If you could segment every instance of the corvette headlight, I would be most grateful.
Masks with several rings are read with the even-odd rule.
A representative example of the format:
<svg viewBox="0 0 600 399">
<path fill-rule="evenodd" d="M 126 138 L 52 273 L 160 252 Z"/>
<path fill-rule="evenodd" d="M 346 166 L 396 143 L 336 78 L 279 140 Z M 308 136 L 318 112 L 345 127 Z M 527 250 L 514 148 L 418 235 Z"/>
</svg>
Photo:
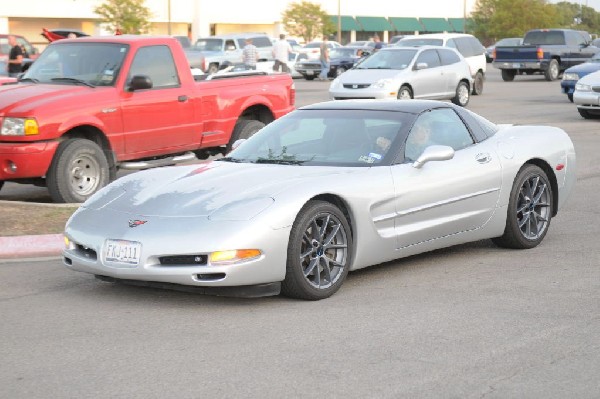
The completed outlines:
<svg viewBox="0 0 600 399">
<path fill-rule="evenodd" d="M 215 266 L 219 266 L 233 264 L 247 261 L 252 260 L 258 258 L 262 255 L 261 251 L 257 249 L 241 249 L 237 250 L 232 250 L 220 251 L 212 252 L 209 256 L 209 261 L 211 265 Z"/>
<path fill-rule="evenodd" d="M 22 136 L 35 135 L 39 134 L 39 130 L 38 125 L 36 120 L 32 118 L 19 118 L 8 117 L 4 118 L 3 117 L 2 126 L 0 131 L 0 135 L 7 136 Z"/>
<path fill-rule="evenodd" d="M 372 87 L 379 88 L 384 88 L 389 85 L 391 84 L 392 80 L 388 79 L 381 79 L 371 85 Z"/>
<path fill-rule="evenodd" d="M 575 81 L 579 80 L 579 75 L 576 73 L 564 73 L 563 76 L 562 80 L 575 80 Z"/>
<path fill-rule="evenodd" d="M 580 83 L 576 83 L 576 87 L 575 85 L 576 90 L 585 92 L 587 91 L 591 91 L 591 86 L 586 84 Z"/>
</svg>

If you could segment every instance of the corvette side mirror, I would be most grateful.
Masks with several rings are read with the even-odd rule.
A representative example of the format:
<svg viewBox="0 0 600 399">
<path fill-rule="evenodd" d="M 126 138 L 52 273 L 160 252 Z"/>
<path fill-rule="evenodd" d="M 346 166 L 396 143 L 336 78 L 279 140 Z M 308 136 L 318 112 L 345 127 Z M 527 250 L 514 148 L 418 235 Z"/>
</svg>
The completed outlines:
<svg viewBox="0 0 600 399">
<path fill-rule="evenodd" d="M 454 156 L 455 152 L 453 148 L 449 146 L 439 145 L 432 145 L 427 147 L 423 152 L 412 165 L 415 168 L 420 168 L 426 163 L 432 161 L 440 161 L 452 159 Z"/>
</svg>

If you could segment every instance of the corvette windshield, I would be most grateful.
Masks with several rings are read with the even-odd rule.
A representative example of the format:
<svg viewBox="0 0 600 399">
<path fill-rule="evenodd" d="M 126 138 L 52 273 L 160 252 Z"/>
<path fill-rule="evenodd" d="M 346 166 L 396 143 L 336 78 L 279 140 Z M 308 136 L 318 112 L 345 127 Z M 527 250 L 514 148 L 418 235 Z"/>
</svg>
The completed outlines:
<svg viewBox="0 0 600 399">
<path fill-rule="evenodd" d="M 389 50 L 381 50 L 373 54 L 360 63 L 361 64 L 354 69 L 390 69 L 401 70 L 407 68 L 412 61 L 417 51 L 416 49 L 391 49 Z"/>
<path fill-rule="evenodd" d="M 116 82 L 124 58 L 127 53 L 129 46 L 124 44 L 80 42 L 80 43 L 51 44 L 31 66 L 22 79 L 27 82 L 80 85 L 91 86 L 112 86 Z"/>
<path fill-rule="evenodd" d="M 388 164 L 400 135 L 409 118 L 408 114 L 373 110 L 298 110 L 268 125 L 241 145 L 221 161 L 233 162 L 266 163 L 292 165 L 368 166 Z"/>
</svg>

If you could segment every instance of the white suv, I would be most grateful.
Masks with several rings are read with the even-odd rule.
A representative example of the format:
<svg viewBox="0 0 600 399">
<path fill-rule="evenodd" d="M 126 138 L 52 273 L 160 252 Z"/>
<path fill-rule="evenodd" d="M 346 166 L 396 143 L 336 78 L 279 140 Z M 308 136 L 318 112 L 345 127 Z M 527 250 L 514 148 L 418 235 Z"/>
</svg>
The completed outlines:
<svg viewBox="0 0 600 399">
<path fill-rule="evenodd" d="M 487 61 L 486 63 L 485 49 L 479 40 L 470 34 L 450 33 L 443 33 L 439 34 L 428 34 L 408 36 L 400 40 L 393 45 L 398 46 L 409 46 L 436 45 L 454 48 L 461 53 L 469 65 L 471 74 L 474 80 L 472 93 L 479 96 L 483 91 L 483 85 L 485 77 Z"/>
</svg>

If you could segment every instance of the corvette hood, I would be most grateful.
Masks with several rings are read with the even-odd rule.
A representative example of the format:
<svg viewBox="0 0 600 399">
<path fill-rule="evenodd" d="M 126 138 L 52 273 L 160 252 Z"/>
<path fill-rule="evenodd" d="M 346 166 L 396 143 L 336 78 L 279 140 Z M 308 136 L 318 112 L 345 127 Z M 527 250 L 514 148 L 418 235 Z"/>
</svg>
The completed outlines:
<svg viewBox="0 0 600 399">
<path fill-rule="evenodd" d="M 216 211 L 233 206 L 247 206 L 259 211 L 273 203 L 279 193 L 294 186 L 320 181 L 328 181 L 327 176 L 345 173 L 354 173 L 368 168 L 345 168 L 260 164 L 243 164 L 215 161 L 205 164 L 160 168 L 132 174 L 117 180 L 99 192 L 82 206 L 94 209 L 109 209 L 141 215 L 173 217 L 208 216 Z"/>
<path fill-rule="evenodd" d="M 10 112 L 28 113 L 33 108 L 37 106 L 41 106 L 48 102 L 55 102 L 63 97 L 84 91 L 95 90 L 84 86 L 67 85 L 33 84 L 23 84 L 18 84 L 0 86 L 0 116 L 4 116 Z"/>
</svg>

